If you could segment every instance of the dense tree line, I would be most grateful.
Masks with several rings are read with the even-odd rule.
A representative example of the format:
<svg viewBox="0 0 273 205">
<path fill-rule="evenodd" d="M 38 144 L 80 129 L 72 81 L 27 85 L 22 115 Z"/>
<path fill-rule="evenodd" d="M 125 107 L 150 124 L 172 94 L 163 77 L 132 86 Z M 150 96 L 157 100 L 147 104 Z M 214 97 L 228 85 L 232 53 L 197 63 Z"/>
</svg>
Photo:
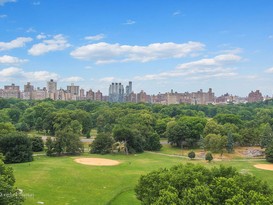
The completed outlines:
<svg viewBox="0 0 273 205">
<path fill-rule="evenodd" d="M 77 141 L 78 147 L 70 148 L 71 142 L 80 136 L 90 137 L 90 130 L 94 128 L 101 134 L 108 137 L 107 142 L 113 140 L 113 143 L 122 144 L 129 153 L 140 152 L 144 150 L 156 150 L 160 149 L 159 137 L 166 137 L 171 145 L 184 148 L 202 147 L 213 152 L 223 152 L 225 149 L 232 153 L 233 146 L 251 146 L 258 145 L 266 149 L 273 140 L 273 100 L 269 100 L 264 102 L 243 104 L 235 105 L 231 104 L 225 105 L 191 105 L 187 104 L 171 105 L 124 103 L 115 103 L 88 101 L 53 101 L 48 99 L 41 101 L 10 99 L 0 99 L 0 133 L 5 134 L 15 131 L 28 131 L 35 130 L 41 133 L 56 137 L 51 144 L 52 150 L 48 151 L 57 154 L 61 154 L 66 152 L 75 153 L 79 153 L 81 145 Z M 102 152 L 107 152 L 114 149 L 109 147 Z M 95 147 L 91 152 L 98 153 Z M 59 133 L 65 130 L 67 133 Z M 72 133 L 77 136 L 72 137 Z"/>
<path fill-rule="evenodd" d="M 172 167 L 169 169 L 161 169 L 142 176 L 141 177 L 135 189 L 136 195 L 143 205 L 164 205 L 168 204 L 185 205 L 201 205 L 205 204 L 214 205 L 227 205 L 250 204 L 258 204 L 269 205 L 273 204 L 272 190 L 267 183 L 247 174 L 240 174 L 238 171 L 231 167 L 226 167 L 222 166 L 209 169 L 201 165 L 189 164 L 183 165 L 179 165 Z"/>
</svg>

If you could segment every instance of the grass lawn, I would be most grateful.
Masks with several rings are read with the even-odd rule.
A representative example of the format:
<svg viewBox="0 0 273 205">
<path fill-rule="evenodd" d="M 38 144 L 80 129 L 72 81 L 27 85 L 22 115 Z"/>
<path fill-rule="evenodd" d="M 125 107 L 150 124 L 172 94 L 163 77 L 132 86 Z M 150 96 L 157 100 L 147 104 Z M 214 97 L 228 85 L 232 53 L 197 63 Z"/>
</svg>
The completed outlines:
<svg viewBox="0 0 273 205">
<path fill-rule="evenodd" d="M 247 172 L 267 181 L 273 188 L 273 180 L 272 176 L 273 172 L 254 168 L 253 165 L 259 163 L 267 163 L 264 161 L 257 161 L 253 160 L 243 161 L 215 161 L 209 164 L 203 160 L 192 160 L 175 157 L 166 156 L 155 153 L 146 153 L 126 156 L 124 155 L 91 155 L 87 153 L 80 157 L 87 157 L 106 158 L 120 161 L 122 163 L 118 166 L 104 167 L 83 165 L 74 162 L 74 157 L 56 157 L 36 156 L 34 161 L 30 163 L 15 164 L 9 165 L 13 167 L 16 180 L 16 186 L 24 191 L 26 198 L 25 204 L 30 205 L 39 202 L 44 202 L 44 204 L 52 204 L 56 205 L 60 204 L 75 205 L 81 204 L 86 205 L 124 205 L 128 204 L 133 205 L 139 205 L 140 203 L 136 198 L 134 194 L 134 188 L 140 176 L 154 170 L 164 167 L 169 167 L 176 164 L 189 162 L 196 163 L 200 163 L 206 166 L 217 166 L 220 164 L 231 165 L 237 168 L 241 171 Z"/>
</svg>

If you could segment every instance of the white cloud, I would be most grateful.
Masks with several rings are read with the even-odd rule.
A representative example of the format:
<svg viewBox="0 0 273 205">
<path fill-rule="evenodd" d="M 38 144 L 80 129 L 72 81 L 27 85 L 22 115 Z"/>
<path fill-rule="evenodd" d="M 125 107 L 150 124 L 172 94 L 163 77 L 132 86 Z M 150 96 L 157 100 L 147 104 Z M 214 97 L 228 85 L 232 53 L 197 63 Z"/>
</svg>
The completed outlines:
<svg viewBox="0 0 273 205">
<path fill-rule="evenodd" d="M 2 6 L 6 3 L 11 2 L 16 2 L 16 0 L 0 0 L 0 6 Z"/>
<path fill-rule="evenodd" d="M 264 71 L 267 73 L 273 73 L 273 67 L 269 68 Z"/>
<path fill-rule="evenodd" d="M 16 39 L 9 42 L 0 42 L 0 51 L 6 50 L 10 50 L 16 48 L 22 47 L 25 46 L 26 43 L 32 41 L 32 38 L 28 37 L 20 37 L 16 38 Z"/>
<path fill-rule="evenodd" d="M 72 76 L 70 77 L 61 79 L 61 82 L 69 82 L 67 83 L 71 82 L 73 82 L 71 83 L 83 81 L 85 80 L 81 77 L 77 76 Z"/>
<path fill-rule="evenodd" d="M 0 18 L 6 18 L 8 16 L 4 14 L 2 14 L 1 16 L 0 14 Z"/>
<path fill-rule="evenodd" d="M 196 61 L 182 64 L 177 67 L 177 69 L 184 69 L 197 68 L 201 69 L 200 68 L 211 66 L 209 67 L 216 66 L 220 66 L 225 63 L 233 62 L 237 62 L 241 60 L 241 57 L 233 54 L 222 54 L 224 55 L 219 55 L 213 58 L 209 58 L 203 59 Z"/>
<path fill-rule="evenodd" d="M 123 24 L 126 25 L 132 25 L 136 23 L 136 21 L 129 19 Z"/>
<path fill-rule="evenodd" d="M 49 52 L 54 51 L 58 51 L 63 50 L 69 47 L 70 47 L 70 45 L 67 41 L 65 37 L 61 34 L 59 34 L 54 36 L 53 37 L 53 38 L 49 40 L 43 40 L 43 42 L 41 43 L 36 44 L 32 46 L 33 47 L 28 50 L 28 53 L 34 56 L 42 55 Z"/>
<path fill-rule="evenodd" d="M 10 77 L 19 73 L 23 70 L 22 69 L 14 67 L 10 67 L 8 68 L 7 68 L 0 70 L 0 74 L 1 78 L 8 77 Z"/>
<path fill-rule="evenodd" d="M 232 54 L 227 54 L 223 55 L 219 55 L 212 58 L 208 58 L 195 61 L 178 65 L 175 69 L 168 72 L 164 72 L 157 74 L 151 74 L 143 76 L 136 76 L 135 79 L 138 80 L 153 80 L 164 79 L 184 76 L 186 80 L 187 79 L 194 80 L 202 79 L 215 78 L 235 76 L 237 75 L 234 68 L 230 67 L 229 66 L 234 63 L 241 61 L 242 57 Z"/>
<path fill-rule="evenodd" d="M 98 64 L 120 62 L 126 62 L 130 61 L 145 62 L 161 59 L 172 58 L 182 58 L 188 56 L 194 52 L 199 51 L 204 49 L 205 45 L 199 42 L 190 42 L 192 41 L 182 44 L 178 44 L 170 42 L 166 43 L 157 43 L 151 44 L 147 46 L 139 46 L 135 45 L 135 46 L 115 44 L 110 44 L 102 42 L 95 44 L 91 44 L 80 47 L 71 52 L 70 55 L 75 58 L 82 60 L 89 60 L 94 61 Z"/>
<path fill-rule="evenodd" d="M 106 37 L 105 36 L 104 34 L 97 34 L 99 35 L 91 36 L 87 36 L 86 35 L 85 40 L 97 41 L 102 39 Z"/>
<path fill-rule="evenodd" d="M 49 72 L 47 71 L 41 71 L 27 72 L 20 68 L 14 67 L 10 67 L 0 70 L 0 81 L 3 82 L 15 81 L 17 82 L 19 81 L 24 82 L 28 81 L 35 82 L 41 81 L 43 82 L 50 79 L 57 79 L 59 78 L 58 74 Z"/>
<path fill-rule="evenodd" d="M 45 33 L 41 33 L 39 34 L 35 37 L 39 40 L 47 38 L 47 35 L 43 34 Z"/>
<path fill-rule="evenodd" d="M 23 77 L 29 81 L 45 81 L 51 79 L 57 79 L 59 78 L 58 74 L 49 72 L 47 71 L 40 71 L 28 72 L 22 71 L 22 77 Z"/>
<path fill-rule="evenodd" d="M 5 56 L 0 56 L 0 63 L 5 64 L 17 64 L 24 63 L 28 61 L 27 59 L 20 59 L 16 57 L 12 56 L 4 55 Z"/>
</svg>

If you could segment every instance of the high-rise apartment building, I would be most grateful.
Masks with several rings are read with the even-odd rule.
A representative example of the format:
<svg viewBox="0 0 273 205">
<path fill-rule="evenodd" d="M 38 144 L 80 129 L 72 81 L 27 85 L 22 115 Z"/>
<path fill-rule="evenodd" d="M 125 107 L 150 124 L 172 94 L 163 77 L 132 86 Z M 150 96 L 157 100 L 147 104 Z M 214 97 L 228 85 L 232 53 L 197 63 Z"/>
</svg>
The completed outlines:
<svg viewBox="0 0 273 205">
<path fill-rule="evenodd" d="M 5 88 L 1 91 L 0 95 L 1 93 L 0 97 L 7 98 L 20 98 L 20 87 L 15 85 L 16 84 L 10 84 L 12 85 L 7 85 L 3 87 Z"/>
<path fill-rule="evenodd" d="M 124 102 L 124 88 L 122 84 L 120 83 L 112 83 L 109 88 L 109 102 Z"/>
<path fill-rule="evenodd" d="M 73 95 L 79 96 L 80 92 L 79 86 L 75 86 L 74 83 L 70 83 L 72 84 L 69 86 L 67 86 L 67 92 L 72 94 Z"/>
<path fill-rule="evenodd" d="M 47 97 L 54 100 L 56 99 L 57 86 L 57 82 L 55 82 L 52 78 L 51 80 L 47 82 L 47 91 L 48 95 Z"/>
<path fill-rule="evenodd" d="M 251 91 L 248 96 L 248 102 L 254 102 L 263 101 L 263 97 L 261 92 L 258 90 L 254 91 L 256 92 Z"/>
</svg>

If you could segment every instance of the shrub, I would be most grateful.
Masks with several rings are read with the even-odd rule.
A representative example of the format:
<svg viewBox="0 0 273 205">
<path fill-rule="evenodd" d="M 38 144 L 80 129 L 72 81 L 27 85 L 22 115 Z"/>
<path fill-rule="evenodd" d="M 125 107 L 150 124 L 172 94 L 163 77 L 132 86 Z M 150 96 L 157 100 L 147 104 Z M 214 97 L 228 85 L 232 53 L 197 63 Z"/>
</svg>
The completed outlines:
<svg viewBox="0 0 273 205">
<path fill-rule="evenodd" d="M 32 151 L 35 152 L 39 152 L 44 150 L 44 143 L 41 137 L 37 136 L 32 137 L 30 138 L 32 143 Z"/>
<path fill-rule="evenodd" d="M 205 160 L 209 161 L 210 163 L 213 159 L 213 157 L 211 152 L 207 152 L 205 156 Z"/>
<path fill-rule="evenodd" d="M 14 132 L 0 138 L 0 150 L 4 155 L 5 159 L 4 160 L 5 163 L 15 163 L 28 162 L 33 161 L 32 152 L 32 144 L 30 139 L 26 134 L 18 132 Z"/>
<path fill-rule="evenodd" d="M 188 156 L 190 159 L 194 159 L 195 157 L 196 156 L 194 151 L 190 151 L 188 154 Z"/>
</svg>

